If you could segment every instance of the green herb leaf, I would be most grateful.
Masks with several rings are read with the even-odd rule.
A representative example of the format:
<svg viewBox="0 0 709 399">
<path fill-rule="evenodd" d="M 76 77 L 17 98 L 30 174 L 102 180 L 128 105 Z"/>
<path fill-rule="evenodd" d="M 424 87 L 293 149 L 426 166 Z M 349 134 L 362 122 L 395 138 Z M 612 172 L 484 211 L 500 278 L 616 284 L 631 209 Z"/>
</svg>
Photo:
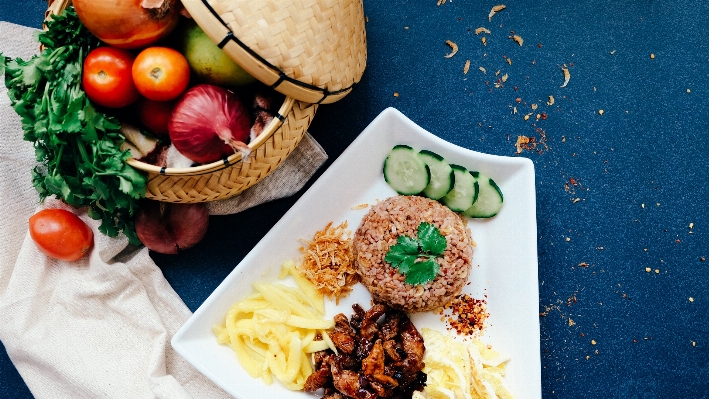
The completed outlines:
<svg viewBox="0 0 709 399">
<path fill-rule="evenodd" d="M 434 280 L 438 273 L 441 266 L 433 259 L 427 259 L 425 260 L 414 263 L 410 269 L 406 274 L 405 283 L 413 285 L 420 285 Z"/>
<path fill-rule="evenodd" d="M 447 242 L 445 237 L 441 235 L 439 230 L 432 224 L 427 222 L 421 222 L 417 230 L 419 240 L 423 251 L 430 254 L 441 256 L 447 247 Z"/>
<path fill-rule="evenodd" d="M 390 247 L 384 259 L 394 267 L 402 274 L 406 276 L 405 282 L 408 284 L 417 285 L 424 284 L 435 279 L 441 266 L 435 260 L 435 258 L 442 255 L 447 246 L 447 240 L 433 224 L 426 222 L 421 222 L 417 229 L 417 237 L 413 238 L 405 235 L 401 235 L 397 237 L 397 244 Z"/>
<path fill-rule="evenodd" d="M 0 55 L 0 71 L 5 71 L 5 83 L 12 106 L 21 119 L 25 140 L 33 143 L 38 164 L 32 171 L 32 180 L 41 200 L 53 195 L 74 207 L 88 207 L 90 217 L 101 221 L 100 232 L 113 237 L 123 232 L 132 244 L 140 244 L 134 229 L 134 216 L 138 199 L 145 196 L 147 177 L 125 163 L 130 153 L 119 149 L 124 140 L 117 120 L 98 111 L 91 104 L 81 87 L 81 74 L 84 57 L 101 43 L 82 24 L 73 8 L 69 7 L 62 14 L 53 16 L 46 29 L 38 35 L 38 41 L 45 47 L 41 54 L 26 61 L 19 59 L 12 60 Z"/>
</svg>

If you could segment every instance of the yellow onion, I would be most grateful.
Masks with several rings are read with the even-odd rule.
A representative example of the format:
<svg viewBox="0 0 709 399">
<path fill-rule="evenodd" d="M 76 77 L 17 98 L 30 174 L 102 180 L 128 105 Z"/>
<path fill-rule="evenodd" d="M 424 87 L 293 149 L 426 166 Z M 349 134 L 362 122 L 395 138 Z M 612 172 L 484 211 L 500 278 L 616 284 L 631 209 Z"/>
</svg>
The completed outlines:
<svg viewBox="0 0 709 399">
<path fill-rule="evenodd" d="M 73 5 L 79 18 L 89 31 L 105 43 L 119 48 L 132 49 L 145 47 L 154 43 L 169 34 L 176 26 L 179 21 L 181 4 L 178 0 L 73 0 Z"/>
</svg>

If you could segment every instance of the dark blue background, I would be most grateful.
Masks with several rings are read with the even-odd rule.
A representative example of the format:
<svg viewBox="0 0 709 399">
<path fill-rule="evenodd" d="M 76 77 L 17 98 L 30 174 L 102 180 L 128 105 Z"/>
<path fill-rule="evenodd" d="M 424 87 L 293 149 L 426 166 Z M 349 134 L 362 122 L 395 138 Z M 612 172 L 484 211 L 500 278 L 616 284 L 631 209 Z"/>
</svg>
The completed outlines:
<svg viewBox="0 0 709 399">
<path fill-rule="evenodd" d="M 709 398 L 709 239 L 708 193 L 709 139 L 707 134 L 709 86 L 709 2 L 684 0 L 568 1 L 547 0 L 507 2 L 508 8 L 488 21 L 486 16 L 495 2 L 456 0 L 436 7 L 436 0 L 365 1 L 369 64 L 360 84 L 341 102 L 320 107 L 310 130 L 331 157 L 320 174 L 384 108 L 394 106 L 428 131 L 464 147 L 487 153 L 531 158 L 536 167 L 542 378 L 544 398 Z M 193 311 L 297 199 L 298 195 L 231 216 L 212 217 L 207 239 L 180 257 L 153 255 L 169 282 Z M 39 28 L 46 3 L 34 0 L 20 4 L 2 0 L 0 19 Z M 25 397 L 30 394 L 4 352 L 0 361 L 0 396 Z M 535 150 L 516 154 L 515 142 L 521 134 L 540 142 Z M 473 30 L 482 25 L 492 30 L 485 47 Z M 457 43 L 459 52 L 447 60 L 447 39 Z M 572 80 L 564 89 L 561 65 L 568 65 Z M 508 38 L 511 30 L 525 39 L 521 47 Z M 494 88 L 495 81 L 508 73 L 504 87 Z M 466 59 L 472 62 L 467 75 L 462 72 Z M 552 107 L 545 104 L 551 94 L 556 99 Z M 536 114 L 546 113 L 547 118 L 536 121 Z M 534 112 L 527 122 L 522 116 Z"/>
</svg>

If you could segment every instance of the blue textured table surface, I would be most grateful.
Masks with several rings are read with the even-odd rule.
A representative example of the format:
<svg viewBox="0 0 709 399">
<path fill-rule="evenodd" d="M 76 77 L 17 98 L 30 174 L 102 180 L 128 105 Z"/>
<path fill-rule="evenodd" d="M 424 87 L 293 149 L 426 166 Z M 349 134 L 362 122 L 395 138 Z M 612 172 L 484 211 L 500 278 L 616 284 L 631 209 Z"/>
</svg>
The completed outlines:
<svg viewBox="0 0 709 399">
<path fill-rule="evenodd" d="M 531 158 L 536 168 L 542 379 L 543 396 L 547 398 L 709 398 L 709 268 L 708 155 L 709 89 L 708 2 L 683 0 L 605 1 L 560 1 L 544 0 L 511 2 L 488 23 L 488 14 L 494 2 L 454 0 L 438 6 L 435 0 L 365 1 L 369 64 L 360 84 L 341 102 L 320 107 L 310 130 L 331 157 L 320 174 L 382 110 L 392 105 L 424 128 L 457 145 L 487 153 Z M 174 288 L 194 311 L 297 199 L 298 195 L 231 216 L 212 217 L 206 240 L 180 256 L 152 256 Z M 34 0 L 15 6 L 1 0 L 0 19 L 39 28 L 46 3 Z M 0 359 L 0 397 L 26 397 L 31 396 L 3 349 Z M 482 25 L 490 30 L 485 47 L 474 30 Z M 458 44 L 458 53 L 449 59 L 446 39 Z M 517 152 L 516 142 L 521 135 L 533 141 Z M 567 86 L 562 88 L 564 64 L 572 75 Z M 521 47 L 509 38 L 513 32 L 525 40 Z"/>
</svg>

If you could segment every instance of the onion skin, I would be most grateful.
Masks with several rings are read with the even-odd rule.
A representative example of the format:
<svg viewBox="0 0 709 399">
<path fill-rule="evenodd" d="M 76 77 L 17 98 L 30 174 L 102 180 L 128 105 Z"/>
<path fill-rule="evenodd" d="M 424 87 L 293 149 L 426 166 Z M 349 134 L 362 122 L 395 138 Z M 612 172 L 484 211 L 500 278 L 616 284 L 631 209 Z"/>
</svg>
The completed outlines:
<svg viewBox="0 0 709 399">
<path fill-rule="evenodd" d="M 73 0 L 72 3 L 79 18 L 89 31 L 102 41 L 112 46 L 127 49 L 143 48 L 156 42 L 171 33 L 179 22 L 181 7 L 180 0 Z"/>
<path fill-rule="evenodd" d="M 201 241 L 206 234 L 209 222 L 209 214 L 206 204 L 202 203 L 188 204 L 182 204 L 168 203 L 151 200 L 142 200 L 136 213 L 135 222 L 136 232 L 141 242 L 149 249 L 162 254 L 177 254 L 184 250 L 192 247 Z"/>
<path fill-rule="evenodd" d="M 171 141 L 177 150 L 189 159 L 202 164 L 214 162 L 226 157 L 238 151 L 248 152 L 248 146 L 244 143 L 248 141 L 251 128 L 251 119 L 248 111 L 236 94 L 224 88 L 207 84 L 200 84 L 189 89 L 182 97 L 172 113 L 168 128 Z"/>
</svg>

